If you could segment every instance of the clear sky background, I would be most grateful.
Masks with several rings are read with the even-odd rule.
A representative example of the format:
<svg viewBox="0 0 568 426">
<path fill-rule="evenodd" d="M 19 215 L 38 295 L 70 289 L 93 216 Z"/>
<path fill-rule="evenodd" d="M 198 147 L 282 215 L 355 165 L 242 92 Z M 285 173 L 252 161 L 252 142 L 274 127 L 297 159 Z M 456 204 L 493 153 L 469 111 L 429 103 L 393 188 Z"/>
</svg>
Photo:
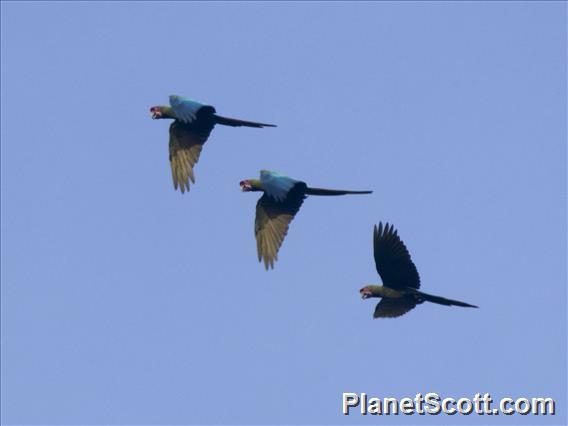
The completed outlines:
<svg viewBox="0 0 568 426">
<path fill-rule="evenodd" d="M 274 3 L 2 3 L 1 177 L 2 285 L 2 422 L 8 424 L 440 424 L 565 424 L 566 418 L 566 4 L 562 2 Z M 319 187 L 375 190 L 371 196 L 307 199 L 291 227 L 273 272 L 257 262 L 253 226 L 257 194 L 241 194 L 237 183 L 267 167 Z M 418 266 L 424 291 L 480 305 L 480 310 L 424 304 L 397 320 L 372 320 L 375 300 L 361 301 L 358 291 L 364 284 L 379 283 L 372 255 L 372 228 L 380 220 L 394 223 Z M 364 392 L 377 397 L 413 397 L 419 392 L 457 398 L 488 392 L 494 397 L 556 397 L 559 412 L 556 417 L 403 416 L 384 418 L 341 415 L 341 392 Z M 196 167 L 197 184 L 186 195 L 173 191 L 168 160 L 168 121 L 151 121 L 148 107 L 166 103 L 169 94 L 183 95 L 214 105 L 220 114 L 278 124 L 276 129 L 215 128 Z"/>
</svg>

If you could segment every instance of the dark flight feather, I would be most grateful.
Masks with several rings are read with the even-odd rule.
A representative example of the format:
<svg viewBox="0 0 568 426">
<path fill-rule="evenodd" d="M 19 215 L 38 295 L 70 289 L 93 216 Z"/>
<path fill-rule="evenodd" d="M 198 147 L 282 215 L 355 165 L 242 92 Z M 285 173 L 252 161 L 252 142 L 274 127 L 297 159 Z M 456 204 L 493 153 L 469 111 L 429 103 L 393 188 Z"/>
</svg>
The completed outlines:
<svg viewBox="0 0 568 426">
<path fill-rule="evenodd" d="M 473 305 L 463 302 L 446 298 L 425 293 L 418 291 L 413 292 L 426 301 L 427 301 L 447 306 L 454 306 L 467 307 L 478 308 L 478 306 Z"/>
<path fill-rule="evenodd" d="M 240 126 L 257 128 L 270 127 L 278 127 L 275 125 L 249 121 L 220 116 L 216 114 L 213 114 L 213 117 L 216 123 L 218 124 L 235 127 L 242 127 Z"/>
<path fill-rule="evenodd" d="M 169 146 L 169 156 L 171 167 L 174 186 L 175 190 L 179 187 L 182 193 L 189 190 L 189 180 L 194 184 L 195 180 L 193 169 L 199 158 L 203 145 L 207 140 L 215 123 L 204 121 L 197 121 L 193 123 L 184 123 L 178 120 L 174 120 L 170 126 L 169 131 L 170 135 Z"/>
<path fill-rule="evenodd" d="M 404 297 L 395 299 L 383 298 L 377 305 L 375 309 L 373 317 L 376 318 L 394 318 L 403 315 L 412 309 L 416 306 L 416 302 L 413 297 Z"/>
<path fill-rule="evenodd" d="M 273 268 L 279 250 L 288 231 L 290 223 L 299 210 L 305 198 L 306 183 L 298 182 L 289 191 L 285 199 L 281 201 L 277 201 L 266 193 L 258 200 L 256 209 L 255 230 L 255 235 L 257 243 L 257 251 L 259 261 L 263 261 L 266 269 Z"/>
<path fill-rule="evenodd" d="M 381 278 L 384 286 L 396 289 L 412 288 L 417 289 L 420 287 L 420 278 L 417 270 L 406 247 L 397 234 L 397 232 L 392 225 L 386 224 L 383 229 L 382 222 L 374 228 L 374 255 L 377 271 Z"/>
<path fill-rule="evenodd" d="M 307 195 L 326 196 L 335 196 L 353 194 L 369 194 L 373 191 L 360 191 L 338 190 L 327 189 L 317 188 L 313 188 L 309 187 L 305 190 Z"/>
</svg>

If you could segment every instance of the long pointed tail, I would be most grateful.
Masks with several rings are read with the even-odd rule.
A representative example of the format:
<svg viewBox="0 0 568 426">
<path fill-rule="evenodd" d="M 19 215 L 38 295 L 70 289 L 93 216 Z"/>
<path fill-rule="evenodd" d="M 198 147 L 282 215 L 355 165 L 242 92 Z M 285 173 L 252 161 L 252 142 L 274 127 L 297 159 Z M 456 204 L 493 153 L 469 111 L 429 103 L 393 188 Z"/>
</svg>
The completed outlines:
<svg viewBox="0 0 568 426">
<path fill-rule="evenodd" d="M 334 196 L 352 194 L 369 194 L 373 191 L 356 191 L 340 190 L 336 190 L 317 188 L 313 188 L 309 187 L 305 190 L 307 195 L 328 196 Z"/>
<path fill-rule="evenodd" d="M 269 127 L 276 127 L 276 125 L 248 121 L 237 119 L 225 117 L 214 114 L 213 116 L 216 123 L 229 126 L 235 127 L 239 127 L 241 126 L 258 128 Z"/>
<path fill-rule="evenodd" d="M 465 307 L 478 308 L 478 306 L 473 305 L 463 302 L 432 295 L 418 291 L 415 292 L 421 296 L 424 300 L 435 303 L 448 306 L 456 306 Z"/>
</svg>

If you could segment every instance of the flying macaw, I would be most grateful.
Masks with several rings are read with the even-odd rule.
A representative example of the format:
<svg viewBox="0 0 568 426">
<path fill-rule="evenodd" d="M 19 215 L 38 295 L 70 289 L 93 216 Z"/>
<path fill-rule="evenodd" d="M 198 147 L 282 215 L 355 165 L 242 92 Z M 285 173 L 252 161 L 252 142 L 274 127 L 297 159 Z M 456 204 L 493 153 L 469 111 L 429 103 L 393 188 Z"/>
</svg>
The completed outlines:
<svg viewBox="0 0 568 426">
<path fill-rule="evenodd" d="M 417 305 L 427 301 L 448 306 L 456 306 L 477 308 L 477 306 L 454 300 L 428 294 L 418 291 L 420 284 L 420 278 L 416 268 L 406 247 L 401 240 L 393 226 L 386 223 L 385 228 L 380 221 L 378 228 L 374 226 L 374 257 L 377 271 L 384 285 L 368 285 L 360 290 L 361 297 L 365 299 L 373 297 L 382 298 L 376 307 L 373 318 L 399 317 L 412 309 Z"/>
<path fill-rule="evenodd" d="M 290 223 L 300 208 L 307 195 L 332 196 L 351 194 L 369 194 L 373 191 L 357 191 L 335 190 L 308 187 L 306 183 L 268 170 L 261 170 L 259 179 L 249 179 L 240 181 L 240 187 L 242 192 L 260 191 L 264 193 L 257 202 L 255 224 L 255 235 L 257 243 L 257 250 L 259 262 L 264 260 L 265 269 L 274 268 L 274 263 L 277 259 L 277 253 L 287 233 Z"/>
<path fill-rule="evenodd" d="M 193 169 L 199 158 L 203 145 L 207 140 L 214 126 L 218 124 L 236 127 L 242 126 L 259 128 L 266 127 L 277 127 L 274 125 L 247 121 L 219 116 L 213 106 L 207 105 L 176 95 L 169 96 L 170 106 L 155 106 L 150 108 L 150 112 L 153 119 L 174 119 L 169 129 L 169 156 L 175 190 L 179 187 L 182 193 L 189 190 L 189 180 L 195 184 Z"/>
</svg>

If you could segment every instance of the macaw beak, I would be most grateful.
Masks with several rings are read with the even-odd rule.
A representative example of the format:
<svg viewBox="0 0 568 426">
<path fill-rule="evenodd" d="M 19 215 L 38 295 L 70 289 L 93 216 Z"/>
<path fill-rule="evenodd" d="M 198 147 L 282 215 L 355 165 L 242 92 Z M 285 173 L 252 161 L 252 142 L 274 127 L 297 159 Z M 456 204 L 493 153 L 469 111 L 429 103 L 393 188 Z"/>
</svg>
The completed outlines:
<svg viewBox="0 0 568 426">
<path fill-rule="evenodd" d="M 152 107 L 150 110 L 150 114 L 152 119 L 156 119 L 161 117 L 162 115 L 161 111 L 156 107 Z"/>
<path fill-rule="evenodd" d="M 241 192 L 249 192 L 252 190 L 252 186 L 248 183 L 246 181 L 242 181 L 240 184 L 240 188 Z"/>
<path fill-rule="evenodd" d="M 362 289 L 361 291 L 360 289 L 361 298 L 364 300 L 371 297 L 371 293 L 368 291 L 364 289 Z"/>
</svg>

